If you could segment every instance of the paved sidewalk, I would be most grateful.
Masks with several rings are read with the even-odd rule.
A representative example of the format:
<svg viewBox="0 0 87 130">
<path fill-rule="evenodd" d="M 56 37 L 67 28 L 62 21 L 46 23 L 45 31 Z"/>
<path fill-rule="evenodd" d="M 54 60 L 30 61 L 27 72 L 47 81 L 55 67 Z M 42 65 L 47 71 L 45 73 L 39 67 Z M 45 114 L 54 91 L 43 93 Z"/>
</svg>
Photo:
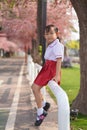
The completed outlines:
<svg viewBox="0 0 87 130">
<path fill-rule="evenodd" d="M 51 106 L 48 112 L 48 114 L 44 121 L 43 122 L 40 127 L 39 128 L 38 126 L 39 130 L 58 130 L 58 126 L 57 117 L 57 105 L 56 104 L 47 92 L 46 93 L 46 97 L 47 101 L 51 103 Z M 30 99 L 31 97 L 32 110 L 36 113 L 36 104 L 32 93 L 31 91 Z M 35 118 L 36 116 L 36 114 L 34 114 Z M 33 128 L 34 127 L 30 127 L 28 128 Z M 35 130 L 36 130 L 36 126 L 34 129 Z M 30 129 L 32 130 L 34 130 L 32 129 Z"/>
<path fill-rule="evenodd" d="M 40 127 L 35 127 L 34 124 L 36 116 L 36 105 L 35 101 L 31 88 L 29 81 L 27 79 L 27 71 L 26 67 L 28 67 L 22 63 L 24 63 L 24 59 L 0 59 L 0 130 L 58 130 L 57 121 L 57 106 L 51 98 L 47 92 L 46 95 L 47 101 L 51 103 L 51 107 L 48 113 L 48 115 L 45 119 Z"/>
</svg>

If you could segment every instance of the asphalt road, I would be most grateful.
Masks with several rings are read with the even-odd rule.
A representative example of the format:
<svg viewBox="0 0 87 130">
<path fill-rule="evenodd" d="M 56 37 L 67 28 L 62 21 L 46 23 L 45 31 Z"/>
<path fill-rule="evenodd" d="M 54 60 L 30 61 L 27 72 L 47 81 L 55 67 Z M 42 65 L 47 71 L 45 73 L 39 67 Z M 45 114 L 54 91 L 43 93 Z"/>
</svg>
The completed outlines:
<svg viewBox="0 0 87 130">
<path fill-rule="evenodd" d="M 27 78 L 27 71 L 26 67 L 27 67 L 24 63 L 24 59 L 22 58 L 18 58 L 14 59 L 8 58 L 9 59 L 2 58 L 4 59 L 0 59 L 0 130 L 58 130 L 57 121 L 57 106 L 50 97 L 48 93 L 46 94 L 47 98 L 47 100 L 51 103 L 51 107 L 49 111 L 48 115 L 40 127 L 35 127 L 34 124 L 36 116 L 36 105 L 31 89 L 31 87 Z"/>
</svg>

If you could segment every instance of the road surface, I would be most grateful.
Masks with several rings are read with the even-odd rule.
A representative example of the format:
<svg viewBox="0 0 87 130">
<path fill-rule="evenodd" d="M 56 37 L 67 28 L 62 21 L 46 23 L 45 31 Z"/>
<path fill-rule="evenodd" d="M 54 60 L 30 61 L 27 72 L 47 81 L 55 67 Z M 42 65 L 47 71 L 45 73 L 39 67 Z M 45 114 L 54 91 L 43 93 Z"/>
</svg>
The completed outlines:
<svg viewBox="0 0 87 130">
<path fill-rule="evenodd" d="M 58 130 L 57 121 L 57 106 L 50 97 L 48 93 L 46 94 L 47 100 L 47 101 L 51 103 L 51 107 L 48 113 L 48 115 L 40 127 L 35 127 L 34 124 L 36 116 L 36 105 L 31 89 L 31 87 L 27 78 L 27 67 L 25 63 L 24 65 L 24 59 L 22 58 L 1 58 L 0 61 L 0 130 Z"/>
</svg>

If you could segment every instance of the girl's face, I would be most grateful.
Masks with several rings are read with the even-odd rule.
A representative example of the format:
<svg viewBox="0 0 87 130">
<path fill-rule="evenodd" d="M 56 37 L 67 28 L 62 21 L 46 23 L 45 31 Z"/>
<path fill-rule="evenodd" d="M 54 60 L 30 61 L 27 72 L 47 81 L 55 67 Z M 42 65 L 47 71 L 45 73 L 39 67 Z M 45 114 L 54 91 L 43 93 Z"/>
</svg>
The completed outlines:
<svg viewBox="0 0 87 130">
<path fill-rule="evenodd" d="M 57 40 L 57 35 L 58 37 L 57 32 L 56 33 L 53 27 L 52 26 L 49 32 L 46 32 L 45 30 L 45 38 L 47 42 L 47 44 L 49 44 L 55 40 L 56 38 Z"/>
</svg>

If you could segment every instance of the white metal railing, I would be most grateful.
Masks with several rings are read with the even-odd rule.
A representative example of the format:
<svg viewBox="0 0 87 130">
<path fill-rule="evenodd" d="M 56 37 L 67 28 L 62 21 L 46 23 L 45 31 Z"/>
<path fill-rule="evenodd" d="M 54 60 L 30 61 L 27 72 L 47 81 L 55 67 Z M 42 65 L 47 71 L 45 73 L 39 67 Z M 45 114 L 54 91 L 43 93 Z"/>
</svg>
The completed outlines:
<svg viewBox="0 0 87 130">
<path fill-rule="evenodd" d="M 38 64 L 33 62 L 33 57 L 32 59 L 31 55 L 28 55 L 28 62 L 27 63 L 29 64 L 27 64 L 28 78 L 30 82 L 30 84 L 32 84 L 34 80 L 40 71 L 42 67 L 42 66 Z M 41 90 L 42 95 L 43 94 L 44 99 L 45 101 L 46 91 L 46 90 L 44 86 Z"/>
<path fill-rule="evenodd" d="M 66 92 L 54 81 L 52 80 L 51 79 L 48 83 L 49 88 L 50 88 L 55 96 L 56 96 L 58 108 L 58 130 L 70 130 L 70 111 L 68 99 Z M 42 67 L 39 65 L 33 62 L 33 60 L 30 54 L 28 57 L 28 64 L 27 69 L 29 77 L 30 82 L 33 83 L 33 82 L 39 71 L 40 71 Z M 44 86 L 41 90 L 43 95 L 45 101 L 45 97 L 46 91 Z"/>
</svg>

